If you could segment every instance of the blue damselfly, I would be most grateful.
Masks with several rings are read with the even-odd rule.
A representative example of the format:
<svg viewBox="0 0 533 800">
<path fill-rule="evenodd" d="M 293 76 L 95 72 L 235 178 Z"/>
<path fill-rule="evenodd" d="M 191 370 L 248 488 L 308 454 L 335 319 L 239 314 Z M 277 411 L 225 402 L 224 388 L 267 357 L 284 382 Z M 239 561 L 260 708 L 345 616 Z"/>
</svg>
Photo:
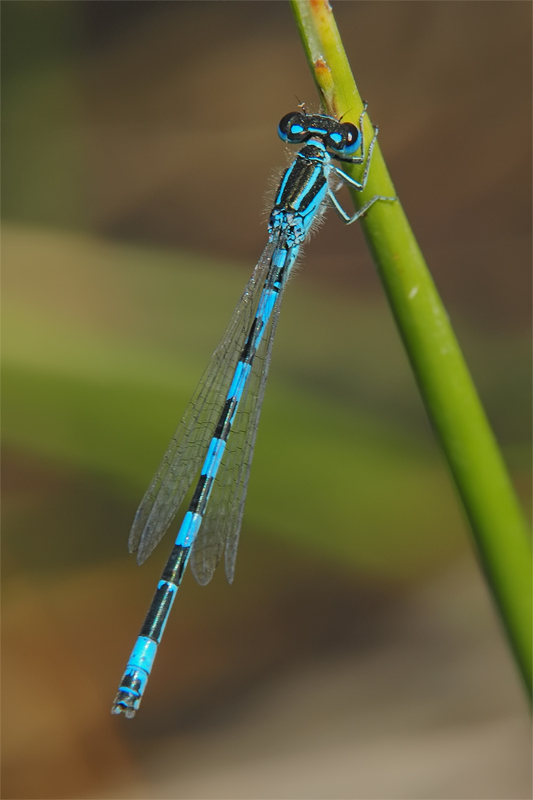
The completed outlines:
<svg viewBox="0 0 533 800">
<path fill-rule="evenodd" d="M 360 191 L 365 188 L 378 131 L 377 126 L 365 157 L 363 126 L 366 104 L 357 126 L 325 115 L 308 114 L 304 107 L 283 117 L 277 131 L 284 142 L 303 145 L 281 180 L 270 217 L 268 243 L 234 311 L 228 327 L 207 368 L 137 512 L 129 538 L 129 552 L 136 552 L 139 565 L 145 561 L 172 523 L 201 464 L 200 477 L 114 701 L 112 712 L 133 717 L 138 710 L 170 611 L 189 559 L 195 579 L 202 585 L 208 583 L 225 549 L 225 571 L 230 584 L 233 580 L 237 547 L 256 435 L 283 292 L 300 249 L 312 227 L 330 204 L 348 225 L 361 217 L 377 200 L 396 200 L 376 194 L 356 213 L 350 216 L 342 207 L 335 193 L 341 181 Z M 335 161 L 364 165 L 361 181 L 354 180 L 336 165 Z"/>
</svg>

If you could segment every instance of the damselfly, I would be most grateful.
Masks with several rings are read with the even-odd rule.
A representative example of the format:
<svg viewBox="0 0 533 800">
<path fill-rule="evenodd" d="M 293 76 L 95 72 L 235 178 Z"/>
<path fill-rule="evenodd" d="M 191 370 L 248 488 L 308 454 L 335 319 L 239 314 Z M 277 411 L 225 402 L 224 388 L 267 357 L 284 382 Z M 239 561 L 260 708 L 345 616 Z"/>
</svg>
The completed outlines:
<svg viewBox="0 0 533 800">
<path fill-rule="evenodd" d="M 392 201 L 396 198 L 376 195 L 351 216 L 342 207 L 335 193 L 341 181 L 360 191 L 365 188 L 378 131 L 377 126 L 365 157 L 363 126 L 366 104 L 357 125 L 324 115 L 308 114 L 304 107 L 283 117 L 278 126 L 279 137 L 288 144 L 304 144 L 282 177 L 270 217 L 268 243 L 234 311 L 228 327 L 207 368 L 135 516 L 129 540 L 129 552 L 136 552 L 139 565 L 149 556 L 171 524 L 201 464 L 201 474 L 120 685 L 111 712 L 132 718 L 138 710 L 175 596 L 190 557 L 193 574 L 200 585 L 208 584 L 224 550 L 227 581 L 233 582 L 237 547 L 256 435 L 283 292 L 300 248 L 313 226 L 330 203 L 348 225 L 358 219 L 378 200 Z M 334 161 L 365 165 L 360 182 L 355 180 L 337 166 Z"/>
</svg>

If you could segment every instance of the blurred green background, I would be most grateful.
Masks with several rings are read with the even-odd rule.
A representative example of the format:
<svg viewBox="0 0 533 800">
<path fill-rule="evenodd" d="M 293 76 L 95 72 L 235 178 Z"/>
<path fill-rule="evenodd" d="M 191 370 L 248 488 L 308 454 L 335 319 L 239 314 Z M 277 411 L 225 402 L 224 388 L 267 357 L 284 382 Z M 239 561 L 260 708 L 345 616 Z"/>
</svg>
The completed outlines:
<svg viewBox="0 0 533 800">
<path fill-rule="evenodd" d="M 313 106 L 316 95 L 286 2 L 17 2 L 2 3 L 3 412 L 4 797 L 523 797 L 529 754 L 520 684 L 475 566 L 463 515 L 429 426 L 360 231 L 346 227 L 332 214 L 309 244 L 284 301 L 249 488 L 235 583 L 230 589 L 220 573 L 206 590 L 186 577 L 140 714 L 132 723 L 109 716 L 110 703 L 171 543 L 165 542 L 140 571 L 126 550 L 132 516 L 265 242 L 268 199 L 288 156 L 276 135 L 277 121 L 301 99 Z M 452 3 L 364 2 L 335 4 L 337 21 L 396 186 L 447 306 L 518 491 L 530 507 L 531 6 L 524 3 Z M 429 734 L 436 736 L 447 759 L 420 776 Z M 443 732 L 473 730 L 460 747 L 464 765 L 442 745 Z M 310 704 L 329 696 L 332 683 L 340 688 L 335 702 L 318 701 L 317 717 L 308 722 Z M 372 745 L 371 755 L 351 770 L 352 761 Z M 395 767 L 408 733 L 412 747 Z"/>
</svg>

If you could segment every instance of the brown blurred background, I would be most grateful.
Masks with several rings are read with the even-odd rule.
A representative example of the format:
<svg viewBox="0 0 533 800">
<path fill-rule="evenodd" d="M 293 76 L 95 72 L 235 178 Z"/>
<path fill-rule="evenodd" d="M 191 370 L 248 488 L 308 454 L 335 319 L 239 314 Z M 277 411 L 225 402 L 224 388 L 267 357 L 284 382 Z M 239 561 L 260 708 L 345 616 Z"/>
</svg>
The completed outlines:
<svg viewBox="0 0 533 800">
<path fill-rule="evenodd" d="M 2 3 L 3 413 L 3 798 L 530 798 L 531 742 L 525 695 L 476 564 L 464 518 L 427 421 L 361 233 L 331 215 L 307 247 L 301 268 L 287 293 L 261 422 L 234 585 L 228 588 L 221 569 L 206 589 L 186 576 L 140 712 L 133 722 L 110 716 L 110 704 L 171 543 L 165 541 L 141 570 L 127 554 L 126 540 L 134 511 L 265 241 L 269 192 L 288 157 L 276 135 L 277 120 L 300 101 L 317 99 L 287 2 L 26 2 Z M 397 188 L 454 324 L 519 493 L 530 508 L 531 8 L 523 2 L 415 3 L 401 2 L 337 2 L 334 11 L 360 90 L 380 128 L 380 143 Z"/>
</svg>

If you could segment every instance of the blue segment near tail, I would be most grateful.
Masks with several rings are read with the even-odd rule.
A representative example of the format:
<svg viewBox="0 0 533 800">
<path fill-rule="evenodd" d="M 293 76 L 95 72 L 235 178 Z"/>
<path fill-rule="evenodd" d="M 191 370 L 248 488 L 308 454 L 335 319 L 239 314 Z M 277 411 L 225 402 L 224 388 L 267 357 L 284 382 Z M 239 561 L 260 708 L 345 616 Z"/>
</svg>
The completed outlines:
<svg viewBox="0 0 533 800">
<path fill-rule="evenodd" d="M 150 554 L 172 522 L 202 463 L 197 485 L 120 684 L 111 712 L 132 718 L 138 710 L 179 585 L 193 552 L 193 570 L 200 583 L 208 582 L 226 546 L 226 574 L 232 582 L 239 533 L 256 434 L 282 294 L 302 244 L 329 202 L 348 225 L 378 201 L 395 199 L 375 195 L 361 210 L 351 217 L 340 205 L 330 184 L 340 179 L 359 191 L 365 188 L 378 128 L 365 155 L 362 126 L 366 105 L 357 125 L 327 116 L 307 114 L 304 107 L 283 117 L 278 126 L 279 137 L 286 143 L 303 145 L 282 178 L 270 216 L 268 243 L 238 304 L 226 331 L 138 510 L 130 536 L 130 551 L 138 551 L 139 564 Z M 334 164 L 335 160 L 364 166 L 361 182 L 354 180 Z M 360 148 L 361 156 L 350 155 Z"/>
<path fill-rule="evenodd" d="M 130 667 L 144 670 L 148 674 L 149 674 L 153 664 L 157 648 L 157 643 L 146 637 L 139 637 L 130 658 L 129 665 Z"/>
</svg>

